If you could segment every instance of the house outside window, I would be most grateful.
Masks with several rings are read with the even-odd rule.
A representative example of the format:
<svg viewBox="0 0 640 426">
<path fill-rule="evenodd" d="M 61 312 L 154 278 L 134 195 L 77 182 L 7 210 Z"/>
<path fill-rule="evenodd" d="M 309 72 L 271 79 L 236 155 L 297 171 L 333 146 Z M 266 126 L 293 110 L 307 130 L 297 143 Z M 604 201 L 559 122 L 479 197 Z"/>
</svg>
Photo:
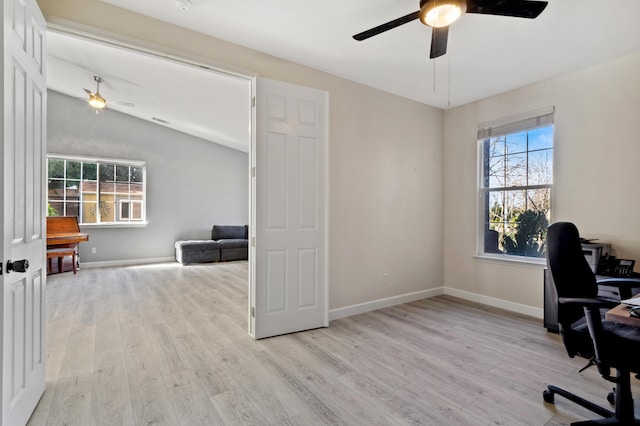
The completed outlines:
<svg viewBox="0 0 640 426">
<path fill-rule="evenodd" d="M 553 120 L 553 108 L 525 117 L 502 121 L 491 125 L 483 125 L 478 131 L 480 175 L 479 196 L 479 223 L 478 254 L 483 255 L 510 257 L 515 256 L 530 258 L 544 258 L 546 251 L 545 243 L 547 226 L 550 222 L 552 203 L 554 127 Z"/>
<path fill-rule="evenodd" d="M 134 162 L 126 160 L 101 159 L 48 155 L 47 159 L 48 177 L 48 190 L 47 194 L 48 216 L 76 216 L 80 225 L 95 224 L 103 224 L 144 223 L 146 219 L 146 210 L 145 206 L 146 190 L 145 184 L 146 164 L 142 162 Z"/>
</svg>

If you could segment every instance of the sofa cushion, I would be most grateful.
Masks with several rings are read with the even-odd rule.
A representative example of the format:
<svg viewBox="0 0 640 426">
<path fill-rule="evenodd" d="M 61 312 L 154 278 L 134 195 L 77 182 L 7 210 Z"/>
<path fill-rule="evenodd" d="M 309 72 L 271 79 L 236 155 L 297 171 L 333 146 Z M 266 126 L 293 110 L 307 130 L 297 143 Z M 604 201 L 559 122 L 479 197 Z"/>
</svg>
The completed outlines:
<svg viewBox="0 0 640 426">
<path fill-rule="evenodd" d="M 175 243 L 176 255 L 176 260 L 179 262 L 184 264 L 193 263 L 216 262 L 220 261 L 220 243 L 210 240 L 189 240 L 185 241 L 178 241 Z"/>
<path fill-rule="evenodd" d="M 221 250 L 233 249 L 238 248 L 247 248 L 248 246 L 248 240 L 246 239 L 224 239 L 217 242 L 221 245 L 220 246 Z"/>
<path fill-rule="evenodd" d="M 214 225 L 212 231 L 212 240 L 231 239 L 246 239 L 246 229 L 247 227 L 243 225 L 239 226 L 221 225 Z"/>
<path fill-rule="evenodd" d="M 224 239 L 219 241 L 221 250 L 220 251 L 220 260 L 223 261 L 244 260 L 248 259 L 248 239 Z"/>
<path fill-rule="evenodd" d="M 181 241 L 177 241 L 175 244 L 175 248 L 180 248 L 184 251 L 188 251 L 210 249 L 219 249 L 220 245 L 217 241 L 207 240 L 185 240 Z"/>
</svg>

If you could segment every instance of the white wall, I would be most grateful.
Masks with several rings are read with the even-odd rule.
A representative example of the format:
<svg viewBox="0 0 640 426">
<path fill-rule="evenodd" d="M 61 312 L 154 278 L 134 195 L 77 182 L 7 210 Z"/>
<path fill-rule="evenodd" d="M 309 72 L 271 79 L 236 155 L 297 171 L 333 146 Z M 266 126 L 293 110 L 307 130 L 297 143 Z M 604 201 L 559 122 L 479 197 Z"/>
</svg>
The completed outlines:
<svg viewBox="0 0 640 426">
<path fill-rule="evenodd" d="M 111 110 L 97 115 L 85 102 L 53 91 L 48 91 L 48 153 L 143 161 L 147 162 L 147 214 L 148 226 L 137 228 L 102 228 L 86 227 L 82 230 L 89 233 L 90 241 L 79 246 L 82 262 L 109 262 L 169 258 L 175 257 L 174 242 L 181 239 L 209 239 L 213 224 L 243 225 L 248 223 L 248 185 L 249 165 L 248 154 Z M 90 252 L 91 246 L 97 249 L 95 255 Z"/>
<path fill-rule="evenodd" d="M 640 80 L 640 53 L 627 57 L 457 108 L 445 112 L 444 148 L 445 161 L 444 280 L 448 292 L 456 295 L 459 291 L 475 293 L 482 298 L 494 298 L 509 303 L 543 308 L 542 269 L 474 259 L 476 243 L 477 155 L 477 124 L 555 105 L 555 137 L 552 221 L 573 221 L 583 235 L 612 243 L 618 257 L 638 259 L 637 271 L 640 266 Z"/>
<path fill-rule="evenodd" d="M 197 59 L 226 66 L 252 74 L 328 91 L 330 95 L 330 194 L 329 269 L 330 309 L 336 309 L 381 299 L 441 288 L 443 281 L 442 233 L 443 225 L 443 111 L 392 95 L 268 55 L 132 13 L 96 0 L 38 0 L 47 21 L 60 19 L 101 30 L 119 39 L 133 39 L 135 44 L 142 44 L 183 57 Z M 389 283 L 383 286 L 383 275 L 386 271 Z"/>
</svg>

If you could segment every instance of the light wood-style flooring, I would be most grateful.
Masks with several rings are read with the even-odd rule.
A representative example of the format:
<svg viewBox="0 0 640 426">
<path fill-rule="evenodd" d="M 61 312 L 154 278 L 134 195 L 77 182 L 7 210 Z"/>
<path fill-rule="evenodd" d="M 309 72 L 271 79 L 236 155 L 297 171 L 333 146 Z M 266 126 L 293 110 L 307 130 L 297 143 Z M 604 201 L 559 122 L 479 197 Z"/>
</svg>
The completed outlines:
<svg viewBox="0 0 640 426">
<path fill-rule="evenodd" d="M 593 368 L 578 374 L 585 360 L 567 358 L 558 335 L 546 333 L 541 321 L 442 296 L 333 321 L 328 328 L 255 341 L 247 335 L 247 262 L 185 266 L 174 264 L 89 270 L 48 276 L 47 301 L 48 328 L 47 387 L 29 425 L 409 425 L 562 425 L 596 416 L 557 396 L 555 405 L 543 403 L 541 393 L 548 382 L 564 386 L 604 405 L 609 386 Z M 634 392 L 640 390 L 637 380 L 633 380 Z"/>
</svg>

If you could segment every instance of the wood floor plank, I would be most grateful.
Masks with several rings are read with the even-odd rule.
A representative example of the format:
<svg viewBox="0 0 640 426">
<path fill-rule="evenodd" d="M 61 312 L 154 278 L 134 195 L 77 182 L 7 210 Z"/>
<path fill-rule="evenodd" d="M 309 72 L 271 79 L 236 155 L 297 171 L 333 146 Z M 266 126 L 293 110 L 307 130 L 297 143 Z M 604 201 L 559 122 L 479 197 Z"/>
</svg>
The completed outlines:
<svg viewBox="0 0 640 426">
<path fill-rule="evenodd" d="M 166 382 L 170 391 L 169 396 L 175 408 L 180 424 L 185 425 L 201 425 L 206 426 L 210 425 L 223 424 L 222 418 L 218 413 L 211 400 L 208 396 L 200 387 L 194 372 L 189 370 L 178 373 L 172 374 L 166 377 Z"/>
<path fill-rule="evenodd" d="M 86 374 L 81 376 L 62 378 L 57 381 L 52 403 L 46 421 L 46 425 L 74 425 L 83 426 L 91 423 L 91 401 L 93 374 Z"/>
<path fill-rule="evenodd" d="M 94 367 L 95 343 L 96 326 L 74 328 L 70 333 L 59 375 L 60 378 L 65 378 L 81 376 L 87 374 L 92 374 Z"/>
<path fill-rule="evenodd" d="M 242 391 L 238 390 L 228 391 L 217 395 L 211 399 L 213 404 L 221 415 L 225 424 L 238 425 L 254 425 L 267 424 L 267 422 L 260 412 L 252 403 Z"/>
<path fill-rule="evenodd" d="M 329 327 L 254 342 L 247 334 L 247 261 L 183 266 L 176 263 L 81 270 L 76 274 L 60 274 L 49 276 L 47 290 L 47 389 L 28 424 L 129 425 L 248 425 L 399 425 L 472 426 L 489 424 L 555 426 L 596 417 L 558 396 L 555 404 L 544 403 L 540 393 L 551 382 L 605 405 L 610 384 L 601 379 L 594 368 L 578 373 L 585 360 L 568 358 L 558 335 L 547 333 L 539 320 L 442 295 L 330 322 Z M 634 393 L 640 392 L 639 380 L 631 380 Z M 640 413 L 640 399 L 635 398 L 636 411 Z"/>
<path fill-rule="evenodd" d="M 92 395 L 92 425 L 134 425 L 134 420 L 131 402 L 131 398 L 124 357 L 122 351 L 97 351 L 96 356 Z"/>
</svg>

